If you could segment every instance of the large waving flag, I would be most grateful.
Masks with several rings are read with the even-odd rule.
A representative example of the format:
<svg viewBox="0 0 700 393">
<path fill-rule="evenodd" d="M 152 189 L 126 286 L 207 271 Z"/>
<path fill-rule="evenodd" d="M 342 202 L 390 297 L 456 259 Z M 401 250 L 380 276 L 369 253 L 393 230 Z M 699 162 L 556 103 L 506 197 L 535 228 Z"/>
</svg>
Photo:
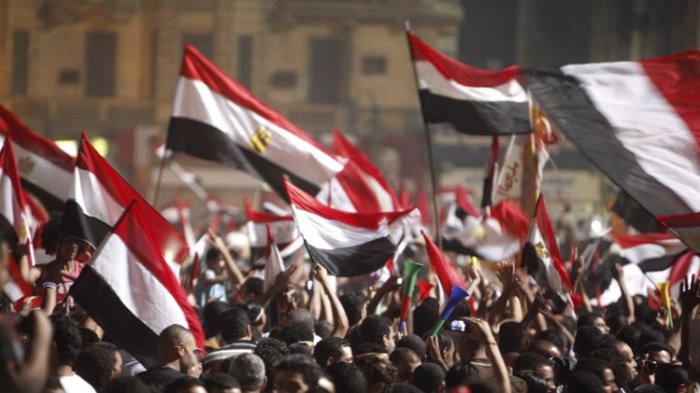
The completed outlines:
<svg viewBox="0 0 700 393">
<path fill-rule="evenodd" d="M 700 251 L 700 95 L 700 50 L 648 60 L 574 65 L 563 66 L 556 72 L 523 72 L 523 82 L 545 113 L 579 150 L 617 185 L 644 208 L 677 234 L 696 251 Z"/>
<path fill-rule="evenodd" d="M 63 210 L 63 204 L 70 194 L 70 187 L 72 180 L 73 170 L 75 166 L 75 158 L 64 152 L 52 141 L 31 130 L 6 108 L 0 104 L 0 139 L 11 136 L 16 156 L 20 174 L 25 191 L 35 195 L 49 211 L 59 211 Z"/>
<path fill-rule="evenodd" d="M 282 257 L 286 258 L 292 255 L 303 246 L 303 240 L 292 215 L 280 215 L 262 212 L 254 210 L 249 202 L 246 200 L 247 232 L 250 241 L 251 253 L 251 260 L 254 261 L 258 260 L 268 253 L 269 243 L 270 238 L 274 239 L 275 245 L 279 250 L 283 250 Z"/>
<path fill-rule="evenodd" d="M 84 239 L 90 241 L 94 246 L 98 246 L 123 214 L 125 209 L 132 201 L 136 201 L 148 221 L 156 230 L 154 234 L 157 246 L 163 256 L 169 261 L 181 262 L 188 253 L 188 247 L 187 242 L 183 235 L 154 208 L 125 180 L 118 173 L 95 149 L 90 143 L 87 137 L 84 133 L 82 136 L 78 159 L 75 171 L 73 192 L 71 198 L 67 203 L 66 210 L 76 213 L 71 215 L 79 218 L 81 222 L 73 224 L 83 232 Z"/>
<path fill-rule="evenodd" d="M 523 248 L 521 263 L 540 286 L 558 295 L 563 299 L 567 299 L 572 290 L 572 286 L 557 244 L 557 240 L 544 204 L 544 198 L 540 195 L 535 206 L 534 219 L 531 224 L 527 240 Z"/>
<path fill-rule="evenodd" d="M 7 136 L 0 152 L 0 231 L 11 249 L 19 244 L 27 248 L 30 265 L 33 263 L 33 252 L 28 222 L 28 211 L 26 207 L 25 200 L 16 166 L 12 140 Z M 2 288 L 5 294 L 13 301 L 30 294 L 30 288 L 23 280 L 16 261 L 10 259 L 8 263 L 7 280 Z"/>
<path fill-rule="evenodd" d="M 285 174 L 306 191 L 315 195 L 322 185 L 342 170 L 343 166 L 300 129 L 255 97 L 241 85 L 225 74 L 191 45 L 186 45 L 168 133 L 167 148 L 174 151 L 183 152 L 203 159 L 233 166 L 265 181 L 281 196 L 286 197 L 282 180 Z"/>
<path fill-rule="evenodd" d="M 467 134 L 486 135 L 521 134 L 531 131 L 528 114 L 528 96 L 516 79 L 518 67 L 511 67 L 498 71 L 489 71 L 476 68 L 461 63 L 430 47 L 411 32 L 407 32 L 410 49 L 418 80 L 419 93 L 424 120 L 431 128 L 442 126 Z"/>
<path fill-rule="evenodd" d="M 160 332 L 172 324 L 178 324 L 192 331 L 199 348 L 203 348 L 204 335 L 196 312 L 187 301 L 187 297 L 177 278 L 163 257 L 156 236 L 159 226 L 151 220 L 150 214 L 141 208 L 139 203 L 135 201 L 128 205 L 100 247 L 93 256 L 71 288 L 70 294 L 101 327 L 116 344 L 133 355 L 147 368 L 157 365 L 157 343 Z"/>
<path fill-rule="evenodd" d="M 472 255 L 488 261 L 498 261 L 510 258 L 517 254 L 520 250 L 528 232 L 529 221 L 523 213 L 512 201 L 502 201 L 492 207 L 489 216 L 474 215 L 474 209 L 470 208 L 471 212 L 456 204 L 451 205 L 447 210 L 445 219 L 441 232 L 443 238 L 442 242 L 444 250 L 455 252 L 464 255 Z"/>
<path fill-rule="evenodd" d="M 416 210 L 410 210 L 387 213 L 349 213 L 333 209 L 323 204 L 288 181 L 285 181 L 295 220 L 304 239 L 307 250 L 313 261 L 322 265 L 331 273 L 337 276 L 354 276 L 371 273 L 385 266 L 388 260 L 393 257 L 399 244 L 405 235 L 404 223 L 409 220 L 415 220 Z"/>
<path fill-rule="evenodd" d="M 334 131 L 333 136 L 334 136 L 332 149 L 333 153 L 350 161 L 346 166 L 355 167 L 360 179 L 363 183 L 362 187 L 366 187 L 369 191 L 368 195 L 358 204 L 362 207 L 361 211 L 369 212 L 394 211 L 399 209 L 399 201 L 392 187 L 384 177 L 380 170 L 370 161 L 366 155 L 354 146 L 339 131 Z M 367 206 L 371 195 L 373 197 L 371 202 L 377 206 Z"/>
</svg>

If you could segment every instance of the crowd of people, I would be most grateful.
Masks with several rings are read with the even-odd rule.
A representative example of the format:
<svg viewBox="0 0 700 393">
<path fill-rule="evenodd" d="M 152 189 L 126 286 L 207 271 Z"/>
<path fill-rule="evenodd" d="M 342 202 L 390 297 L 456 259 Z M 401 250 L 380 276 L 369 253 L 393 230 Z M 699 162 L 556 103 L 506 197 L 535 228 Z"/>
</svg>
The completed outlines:
<svg viewBox="0 0 700 393">
<path fill-rule="evenodd" d="M 443 328 L 434 336 L 431 331 L 447 298 L 437 284 L 427 291 L 416 291 L 406 323 L 399 325 L 403 281 L 398 274 L 375 283 L 376 277 L 346 279 L 329 276 L 325 269 L 304 259 L 303 250 L 272 283 L 265 283 L 260 268 L 243 257 L 240 251 L 212 233 L 201 274 L 195 282 L 185 285 L 198 312 L 206 337 L 205 348 L 198 348 L 192 333 L 179 324 L 167 327 L 158 335 L 157 366 L 147 369 L 113 342 L 69 295 L 70 286 L 82 268 L 88 247 L 56 226 L 47 226 L 43 234 L 56 258 L 51 264 L 21 269 L 39 299 L 18 308 L 4 300 L 0 326 L 0 392 L 102 392 L 226 393 L 281 392 L 373 393 L 406 392 L 440 393 L 521 392 L 539 393 L 698 392 L 699 375 L 694 367 L 689 329 L 700 299 L 698 282 L 684 282 L 670 315 L 656 296 L 630 296 L 625 289 L 620 268 L 613 275 L 623 289 L 620 300 L 604 308 L 594 307 L 582 291 L 577 302 L 555 302 L 515 260 L 457 265 L 468 286 L 469 297 L 459 302 Z M 21 250 L 11 250 L 6 241 L 0 246 L 1 268 L 21 258 Z M 580 261 L 567 266 L 577 289 L 587 274 Z M 420 272 L 422 281 L 436 284 L 435 275 L 427 267 Z M 426 260 L 420 244 L 413 244 L 414 259 Z"/>
</svg>

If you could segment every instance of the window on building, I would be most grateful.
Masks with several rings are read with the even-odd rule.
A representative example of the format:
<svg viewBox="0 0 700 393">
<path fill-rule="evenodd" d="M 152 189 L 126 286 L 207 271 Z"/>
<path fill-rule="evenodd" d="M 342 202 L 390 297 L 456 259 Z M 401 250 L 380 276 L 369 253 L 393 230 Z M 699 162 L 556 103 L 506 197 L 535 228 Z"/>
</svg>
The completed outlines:
<svg viewBox="0 0 700 393">
<path fill-rule="evenodd" d="M 294 88 L 297 84 L 298 76 L 296 72 L 292 71 L 278 71 L 273 73 L 270 79 L 270 85 L 276 88 Z"/>
<path fill-rule="evenodd" d="M 341 100 L 343 88 L 342 88 L 344 64 L 344 56 L 343 43 L 340 39 L 326 38 L 315 38 L 310 40 L 310 76 L 309 99 L 310 103 L 327 104 L 337 103 Z"/>
<path fill-rule="evenodd" d="M 18 95 L 26 95 L 28 90 L 29 68 L 29 33 L 25 30 L 19 30 L 14 32 L 13 37 L 13 54 L 11 62 L 12 66 L 11 79 L 12 79 L 11 88 L 12 93 Z"/>
<path fill-rule="evenodd" d="M 113 96 L 115 92 L 116 78 L 116 53 L 117 35 L 113 32 L 88 32 L 86 38 L 86 43 L 85 92 L 87 96 L 94 97 L 106 97 Z"/>
<path fill-rule="evenodd" d="M 241 84 L 247 88 L 251 88 L 252 81 L 253 37 L 250 35 L 241 35 L 238 40 L 238 66 L 237 79 Z"/>
<path fill-rule="evenodd" d="M 378 75 L 386 73 L 386 58 L 383 56 L 364 56 L 362 59 L 362 73 L 368 75 Z"/>
<path fill-rule="evenodd" d="M 58 83 L 61 85 L 79 85 L 80 81 L 80 72 L 76 69 L 63 69 L 59 71 L 58 78 Z"/>
<path fill-rule="evenodd" d="M 184 42 L 189 43 L 199 50 L 201 54 L 211 60 L 213 60 L 213 39 L 212 34 L 207 33 L 197 34 L 189 33 L 185 33 L 183 36 Z"/>
</svg>

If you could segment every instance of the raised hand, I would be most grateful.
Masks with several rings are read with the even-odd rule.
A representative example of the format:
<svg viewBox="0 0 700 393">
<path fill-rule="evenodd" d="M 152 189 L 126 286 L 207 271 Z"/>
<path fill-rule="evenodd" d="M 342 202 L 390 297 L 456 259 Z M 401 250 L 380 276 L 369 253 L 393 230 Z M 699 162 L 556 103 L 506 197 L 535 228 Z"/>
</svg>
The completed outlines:
<svg viewBox="0 0 700 393">
<path fill-rule="evenodd" d="M 689 314 L 700 302 L 700 286 L 697 279 L 694 274 L 688 282 L 687 276 L 681 283 L 680 286 L 680 294 L 678 299 L 684 313 Z"/>
<path fill-rule="evenodd" d="M 469 338 L 484 344 L 495 344 L 496 342 L 488 322 L 484 320 L 478 318 L 474 318 L 468 317 L 470 318 L 461 318 L 467 325 L 466 332 Z"/>
</svg>

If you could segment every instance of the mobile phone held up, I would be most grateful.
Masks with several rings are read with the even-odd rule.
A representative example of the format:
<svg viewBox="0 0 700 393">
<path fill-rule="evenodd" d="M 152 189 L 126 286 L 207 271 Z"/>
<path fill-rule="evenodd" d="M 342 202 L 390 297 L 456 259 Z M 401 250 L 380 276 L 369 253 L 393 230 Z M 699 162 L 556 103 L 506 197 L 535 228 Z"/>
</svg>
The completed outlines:
<svg viewBox="0 0 700 393">
<path fill-rule="evenodd" d="M 461 320 L 455 320 L 450 323 L 449 328 L 450 331 L 458 332 L 462 332 L 469 333 L 471 330 L 472 326 L 468 324 Z"/>
</svg>

